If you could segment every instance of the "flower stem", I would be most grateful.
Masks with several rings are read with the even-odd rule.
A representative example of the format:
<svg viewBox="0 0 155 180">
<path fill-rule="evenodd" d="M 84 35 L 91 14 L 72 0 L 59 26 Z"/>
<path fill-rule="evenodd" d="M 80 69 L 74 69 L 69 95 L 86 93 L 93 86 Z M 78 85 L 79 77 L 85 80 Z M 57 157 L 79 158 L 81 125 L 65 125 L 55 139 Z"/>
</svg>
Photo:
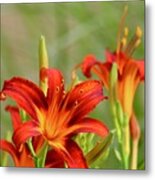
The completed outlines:
<svg viewBox="0 0 155 180">
<path fill-rule="evenodd" d="M 132 170 L 136 170 L 137 168 L 138 153 L 138 149 L 139 139 L 134 139 L 132 142 L 132 150 L 131 163 L 131 168 Z"/>
<path fill-rule="evenodd" d="M 31 140 L 28 141 L 28 146 L 32 155 L 32 156 L 36 158 L 36 154 L 33 147 Z"/>
<path fill-rule="evenodd" d="M 39 160 L 34 150 L 31 140 L 28 141 L 28 146 L 30 151 L 33 158 L 34 159 L 35 167 L 38 167 L 36 168 L 40 167 L 39 164 Z"/>
<path fill-rule="evenodd" d="M 128 123 L 124 129 L 124 133 L 122 145 L 123 157 L 124 163 L 123 161 L 124 167 L 125 169 L 129 169 L 129 162 L 130 148 L 130 131 Z"/>
<path fill-rule="evenodd" d="M 48 150 L 48 144 L 46 144 L 44 149 L 43 154 L 41 166 L 42 167 L 46 166 L 45 165 L 46 158 Z"/>
<path fill-rule="evenodd" d="M 117 116 L 116 111 L 116 109 L 114 103 L 111 103 L 112 109 L 113 118 L 116 129 L 117 136 L 119 144 L 120 142 L 121 144 L 121 130 Z"/>
</svg>

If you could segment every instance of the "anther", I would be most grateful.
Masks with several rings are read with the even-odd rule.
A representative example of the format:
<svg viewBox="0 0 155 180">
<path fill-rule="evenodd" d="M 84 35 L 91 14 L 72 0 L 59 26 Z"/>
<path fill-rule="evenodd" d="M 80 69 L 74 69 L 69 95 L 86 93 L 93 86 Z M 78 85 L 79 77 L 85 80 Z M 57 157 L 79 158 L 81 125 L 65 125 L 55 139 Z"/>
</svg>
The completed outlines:
<svg viewBox="0 0 155 180">
<path fill-rule="evenodd" d="M 128 29 L 126 26 L 124 29 L 124 36 L 127 37 L 128 35 L 129 30 Z"/>
<path fill-rule="evenodd" d="M 135 48 L 138 47 L 141 42 L 141 39 L 138 39 L 135 44 L 134 46 Z"/>
<path fill-rule="evenodd" d="M 127 43 L 127 39 L 125 38 L 126 37 L 122 38 L 121 42 L 121 46 L 124 47 L 125 47 Z"/>
<path fill-rule="evenodd" d="M 137 25 L 136 32 L 136 36 L 137 38 L 141 38 L 142 36 L 142 31 L 140 27 L 138 26 Z"/>
</svg>

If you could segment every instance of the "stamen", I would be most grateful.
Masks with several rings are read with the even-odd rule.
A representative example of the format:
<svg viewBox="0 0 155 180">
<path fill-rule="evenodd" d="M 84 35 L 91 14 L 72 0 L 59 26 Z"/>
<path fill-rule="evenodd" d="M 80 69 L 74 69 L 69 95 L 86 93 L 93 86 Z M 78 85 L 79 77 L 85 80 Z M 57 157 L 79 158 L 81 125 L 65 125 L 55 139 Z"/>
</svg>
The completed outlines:
<svg viewBox="0 0 155 180">
<path fill-rule="evenodd" d="M 129 32 L 128 27 L 125 27 L 124 30 L 124 36 L 127 37 Z"/>
<path fill-rule="evenodd" d="M 142 36 L 142 31 L 140 27 L 138 25 L 136 29 L 136 35 L 138 39 L 139 37 L 139 40 Z"/>
<path fill-rule="evenodd" d="M 141 38 L 140 40 L 139 38 L 135 44 L 135 48 L 137 48 L 141 42 Z"/>
<path fill-rule="evenodd" d="M 127 43 L 127 39 L 124 37 L 123 39 L 122 37 L 121 44 L 121 49 L 125 47 Z"/>
<path fill-rule="evenodd" d="M 141 41 L 141 39 L 138 39 L 135 43 L 132 49 L 130 51 L 131 56 L 132 55 L 135 49 L 140 45 Z"/>
<path fill-rule="evenodd" d="M 125 20 L 127 15 L 128 10 L 128 6 L 125 6 L 123 14 L 121 18 L 118 32 L 117 39 L 117 52 L 116 50 L 117 54 L 120 52 L 121 46 L 121 35 L 124 25 Z"/>
<path fill-rule="evenodd" d="M 135 34 L 128 44 L 125 50 L 125 53 L 130 57 L 133 53 L 136 47 L 137 48 L 138 47 L 141 41 L 142 33 L 142 31 L 140 27 L 138 26 L 137 25 Z"/>
</svg>

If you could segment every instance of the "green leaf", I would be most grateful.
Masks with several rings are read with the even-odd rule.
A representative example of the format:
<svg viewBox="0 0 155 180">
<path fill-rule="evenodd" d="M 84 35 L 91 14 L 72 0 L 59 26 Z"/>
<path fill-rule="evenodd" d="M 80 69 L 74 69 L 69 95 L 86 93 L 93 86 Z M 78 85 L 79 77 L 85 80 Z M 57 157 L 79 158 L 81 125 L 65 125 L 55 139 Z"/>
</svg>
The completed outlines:
<svg viewBox="0 0 155 180">
<path fill-rule="evenodd" d="M 112 139 L 112 134 L 110 134 L 107 138 L 102 141 L 97 143 L 95 147 L 89 152 L 88 153 L 85 157 L 86 157 L 87 162 L 89 165 L 93 163 L 95 161 L 102 155 L 106 153 L 106 151 L 111 143 Z"/>
<path fill-rule="evenodd" d="M 122 159 L 120 152 L 116 149 L 114 149 L 115 154 L 117 159 L 118 159 L 121 163 Z"/>
<path fill-rule="evenodd" d="M 144 170 L 145 168 L 145 163 L 146 162 L 142 161 L 138 164 L 138 169 L 140 170 Z"/>
</svg>

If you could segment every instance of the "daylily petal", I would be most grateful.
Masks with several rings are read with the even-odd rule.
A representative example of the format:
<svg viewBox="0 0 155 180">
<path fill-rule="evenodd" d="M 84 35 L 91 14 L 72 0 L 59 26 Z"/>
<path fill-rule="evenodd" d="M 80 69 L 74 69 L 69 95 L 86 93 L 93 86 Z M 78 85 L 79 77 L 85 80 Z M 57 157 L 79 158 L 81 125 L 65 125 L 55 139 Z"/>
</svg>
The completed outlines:
<svg viewBox="0 0 155 180">
<path fill-rule="evenodd" d="M 11 116 L 13 127 L 15 131 L 20 125 L 21 125 L 22 121 L 20 117 L 19 110 L 17 107 L 13 106 L 7 106 L 6 109 L 6 111 L 9 111 Z"/>
<path fill-rule="evenodd" d="M 144 70 L 144 61 L 135 61 L 139 69 L 140 77 L 141 80 L 143 81 L 145 77 Z"/>
<path fill-rule="evenodd" d="M 92 68 L 92 70 L 101 80 L 104 86 L 108 89 L 109 87 L 109 78 L 112 65 L 110 62 L 106 62 L 102 64 L 100 63 L 98 63 L 98 65 Z"/>
<path fill-rule="evenodd" d="M 50 69 L 42 68 L 41 71 L 41 78 L 42 80 L 46 78 L 48 79 L 48 83 L 47 98 L 48 103 L 50 104 L 57 100 L 58 100 L 59 102 L 62 97 L 64 90 L 64 81 L 63 76 L 59 70 L 54 69 Z"/>
<path fill-rule="evenodd" d="M 46 109 L 47 107 L 47 103 L 44 95 L 42 91 L 33 83 L 32 82 L 22 78 L 16 77 L 8 81 L 5 81 L 3 89 L 1 93 L 1 96 L 7 95 L 13 98 L 27 113 L 31 115 L 32 118 L 37 119 L 36 110 L 35 111 L 36 106 L 38 108 Z"/>
<path fill-rule="evenodd" d="M 115 55 L 111 53 L 107 50 L 106 53 L 106 58 L 107 62 L 103 63 L 99 62 L 94 55 L 90 55 L 86 56 L 82 64 L 82 70 L 84 75 L 89 78 L 91 77 L 91 71 L 95 73 L 101 80 L 106 87 L 107 88 L 108 88 L 109 80 L 109 74 L 112 64 L 112 63 L 115 59 Z"/>
<path fill-rule="evenodd" d="M 31 120 L 31 121 L 26 122 L 21 125 L 23 126 L 21 126 L 15 131 L 13 136 L 13 140 L 17 147 L 19 148 L 21 144 L 23 144 L 28 138 L 40 135 L 40 133 L 38 129 L 36 128 L 38 128 L 35 122 Z"/>
<path fill-rule="evenodd" d="M 35 167 L 34 161 L 32 157 L 31 156 L 30 152 L 27 146 L 26 145 L 25 143 L 23 147 L 22 146 L 22 150 L 23 151 L 19 152 L 19 163 L 18 167 Z"/>
<path fill-rule="evenodd" d="M 33 147 L 36 153 L 39 152 L 39 151 L 42 147 L 45 141 L 45 140 L 42 135 L 39 135 L 34 137 L 33 136 L 32 141 Z"/>
<path fill-rule="evenodd" d="M 107 62 L 112 63 L 116 60 L 116 57 L 114 53 L 111 53 L 107 48 L 105 52 L 105 57 Z"/>
<path fill-rule="evenodd" d="M 73 115 L 72 116 L 75 122 L 75 119 L 80 119 L 90 112 L 91 110 L 95 108 L 95 107 L 99 102 L 105 98 L 103 94 L 102 86 L 100 82 L 95 80 L 89 80 L 91 81 L 86 81 L 75 86 L 68 95 L 67 99 L 68 97 L 66 108 L 67 110 L 75 108 L 75 111 Z"/>
<path fill-rule="evenodd" d="M 16 149 L 13 145 L 13 144 L 5 140 L 0 140 L 0 149 L 4 151 L 7 151 L 12 157 L 15 163 L 15 165 L 18 165 L 18 157 Z"/>
<path fill-rule="evenodd" d="M 77 144 L 72 140 L 68 140 L 66 143 L 66 147 L 65 145 L 64 149 L 58 150 L 58 154 L 59 152 L 61 156 L 62 155 L 63 158 L 66 162 L 69 168 L 88 168 L 87 163 L 86 165 L 86 161 L 81 150 Z"/>
<path fill-rule="evenodd" d="M 48 151 L 45 164 L 46 164 L 46 167 L 51 168 L 64 168 L 64 162 L 61 155 L 56 151 L 53 149 L 49 151 Z"/>
<path fill-rule="evenodd" d="M 89 132 L 94 133 L 102 137 L 104 137 L 108 135 L 109 134 L 109 130 L 107 126 L 105 124 L 98 120 L 90 118 L 84 118 L 80 120 L 76 123 L 67 129 L 66 132 L 64 132 L 65 133 L 67 134 L 65 135 L 68 135 L 72 133 L 74 134 L 82 132 Z M 63 134 L 63 131 L 62 133 Z"/>
<path fill-rule="evenodd" d="M 136 65 L 135 61 L 129 60 L 124 69 L 123 75 L 119 85 L 119 98 L 121 102 L 122 106 L 124 110 L 128 115 L 130 118 L 131 114 L 133 105 L 133 103 L 135 92 L 140 81 L 139 70 L 137 66 Z"/>
<path fill-rule="evenodd" d="M 89 78 L 91 77 L 91 72 L 90 74 L 91 69 L 94 65 L 98 63 L 95 56 L 91 54 L 85 57 L 83 62 L 82 65 L 82 70 L 84 75 Z"/>
</svg>

